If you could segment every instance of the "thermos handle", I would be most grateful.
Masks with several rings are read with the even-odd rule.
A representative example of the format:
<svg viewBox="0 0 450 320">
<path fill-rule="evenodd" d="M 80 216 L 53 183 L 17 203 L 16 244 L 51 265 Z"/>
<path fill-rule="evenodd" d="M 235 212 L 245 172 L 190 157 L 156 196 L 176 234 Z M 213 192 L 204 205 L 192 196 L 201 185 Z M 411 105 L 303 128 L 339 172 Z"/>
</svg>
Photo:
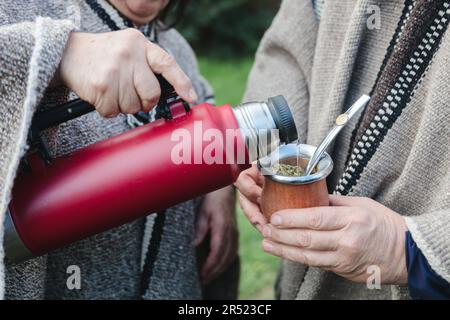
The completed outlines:
<svg viewBox="0 0 450 320">
<path fill-rule="evenodd" d="M 28 139 L 30 147 L 30 153 L 39 152 L 45 163 L 49 164 L 52 160 L 51 154 L 45 141 L 39 133 L 44 130 L 58 125 L 95 111 L 95 107 L 87 102 L 80 99 L 76 99 L 67 103 L 38 112 L 34 116 L 31 125 Z M 189 104 L 181 100 L 170 83 L 162 75 L 156 75 L 161 88 L 161 96 L 156 109 L 156 118 L 172 119 L 173 117 L 171 110 L 171 106 L 182 106 L 187 113 L 190 109 Z M 150 118 L 148 113 L 140 112 L 134 115 L 140 122 L 148 123 Z M 30 164 L 25 156 L 21 162 L 21 166 L 27 171 L 31 170 Z"/>
<path fill-rule="evenodd" d="M 87 102 L 80 99 L 76 99 L 68 103 L 57 106 L 41 112 L 37 112 L 34 117 L 32 123 L 32 131 L 37 132 L 53 127 L 60 124 L 74 119 L 89 113 L 95 111 L 95 107 Z M 172 85 L 161 75 L 156 75 L 161 88 L 161 96 L 157 109 L 159 116 L 166 118 L 170 118 L 170 110 L 167 110 L 168 99 L 177 97 L 176 93 Z"/>
<path fill-rule="evenodd" d="M 41 131 L 60 124 L 74 119 L 89 113 L 95 111 L 95 107 L 87 102 L 80 99 L 76 99 L 68 103 L 57 106 L 49 109 L 45 111 L 39 112 L 34 116 L 32 123 L 32 130 Z"/>
</svg>

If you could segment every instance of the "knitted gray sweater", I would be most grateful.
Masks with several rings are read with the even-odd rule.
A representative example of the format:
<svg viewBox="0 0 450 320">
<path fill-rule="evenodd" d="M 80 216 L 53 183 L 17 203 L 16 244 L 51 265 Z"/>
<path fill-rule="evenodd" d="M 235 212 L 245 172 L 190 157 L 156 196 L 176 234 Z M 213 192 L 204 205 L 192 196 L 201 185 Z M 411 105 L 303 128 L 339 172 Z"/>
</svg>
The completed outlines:
<svg viewBox="0 0 450 320">
<path fill-rule="evenodd" d="M 26 149 L 26 135 L 32 115 L 37 107 L 47 108 L 67 100 L 68 92 L 65 88 L 46 90 L 58 65 L 70 32 L 76 30 L 92 32 L 107 32 L 111 30 L 93 9 L 84 1 L 29 0 L 25 1 L 3 0 L 0 4 L 0 132 L 0 222 L 7 207 L 11 189 L 19 161 Z M 0 295 L 10 299 L 45 298 L 70 299 L 135 299 L 141 297 L 141 266 L 149 244 L 155 215 L 142 219 L 77 243 L 48 255 L 17 265 L 6 264 L 6 271 L 0 262 Z M 194 230 L 196 201 L 190 201 L 167 211 L 165 223 L 160 246 L 144 298 L 177 299 L 201 299 L 201 291 L 197 271 L 195 249 L 192 245 Z M 45 134 L 54 155 L 64 154 L 84 146 L 118 134 L 129 129 L 126 117 L 120 116 L 114 119 L 103 119 L 95 112 L 47 131 Z M 171 53 L 192 80 L 201 102 L 211 95 L 211 89 L 199 73 L 195 56 L 189 45 L 174 29 L 159 33 L 159 44 Z M 69 290 L 66 285 L 67 268 L 72 265 L 80 266 L 82 285 L 81 290 Z M 99 4 L 119 28 L 126 28 L 124 21 L 113 7 L 103 0 L 98 0 Z M 3 250 L 0 246 L 0 259 L 3 260 Z M 0 228 L 0 239 L 4 229 Z M 3 280 L 6 275 L 6 288 Z"/>
<path fill-rule="evenodd" d="M 344 129 L 334 147 L 330 150 L 335 162 L 335 169 L 329 181 L 330 190 L 338 193 L 372 198 L 404 216 L 414 239 L 434 270 L 446 280 L 450 281 L 450 131 L 450 33 L 447 29 L 450 13 L 449 1 L 372 0 L 326 1 L 320 13 L 320 22 L 314 14 L 311 0 L 284 0 L 281 9 L 264 38 L 258 51 L 247 89 L 246 100 L 264 99 L 268 93 L 285 95 L 293 109 L 302 142 L 317 145 L 331 127 L 336 117 L 362 94 L 373 92 L 373 98 L 362 121 L 356 120 Z M 333 274 L 285 261 L 282 266 L 278 289 L 282 299 L 346 298 L 358 299 L 391 298 L 408 297 L 406 288 L 395 286 L 384 286 L 379 290 L 369 290 L 365 284 L 355 284 Z M 369 28 L 370 18 L 375 9 L 380 9 L 381 28 Z M 355 135 L 354 130 L 359 127 L 359 134 Z M 425 20 L 428 24 L 416 26 Z"/>
</svg>

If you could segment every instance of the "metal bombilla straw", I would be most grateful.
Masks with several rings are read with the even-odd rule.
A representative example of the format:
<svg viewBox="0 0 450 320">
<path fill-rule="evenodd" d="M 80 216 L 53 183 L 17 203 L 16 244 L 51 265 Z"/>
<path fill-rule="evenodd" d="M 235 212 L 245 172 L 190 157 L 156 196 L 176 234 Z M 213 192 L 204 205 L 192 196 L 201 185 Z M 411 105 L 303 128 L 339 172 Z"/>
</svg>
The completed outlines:
<svg viewBox="0 0 450 320">
<path fill-rule="evenodd" d="M 311 157 L 305 170 L 305 176 L 310 175 L 320 160 L 323 154 L 327 148 L 335 139 L 340 132 L 343 128 L 351 119 L 357 112 L 367 105 L 371 98 L 366 95 L 364 95 L 356 101 L 346 112 L 338 116 L 335 122 L 335 126 L 331 130 L 322 142 L 317 148 L 312 157 Z"/>
</svg>

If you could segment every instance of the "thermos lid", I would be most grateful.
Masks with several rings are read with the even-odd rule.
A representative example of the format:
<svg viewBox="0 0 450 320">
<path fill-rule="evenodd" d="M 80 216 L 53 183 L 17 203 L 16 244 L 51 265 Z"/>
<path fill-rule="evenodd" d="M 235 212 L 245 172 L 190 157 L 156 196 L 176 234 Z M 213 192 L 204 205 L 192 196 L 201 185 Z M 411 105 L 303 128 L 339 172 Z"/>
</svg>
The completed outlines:
<svg viewBox="0 0 450 320">
<path fill-rule="evenodd" d="M 287 144 L 295 141 L 298 139 L 298 135 L 293 115 L 285 98 L 282 95 L 274 97 L 268 99 L 268 106 L 273 118 L 277 128 L 279 129 L 280 137 L 280 141 Z"/>
</svg>

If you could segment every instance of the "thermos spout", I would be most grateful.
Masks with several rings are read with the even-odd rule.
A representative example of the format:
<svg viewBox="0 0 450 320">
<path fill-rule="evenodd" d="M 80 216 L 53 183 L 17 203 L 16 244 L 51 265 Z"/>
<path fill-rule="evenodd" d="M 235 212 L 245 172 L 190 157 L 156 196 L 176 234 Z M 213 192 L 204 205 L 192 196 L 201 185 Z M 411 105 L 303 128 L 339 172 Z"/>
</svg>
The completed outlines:
<svg viewBox="0 0 450 320">
<path fill-rule="evenodd" d="M 281 144 L 287 144 L 295 141 L 299 138 L 293 116 L 287 102 L 283 96 L 277 96 L 269 99 L 267 102 L 252 102 L 241 104 L 234 109 L 234 114 L 238 123 L 241 132 L 244 137 L 249 153 L 250 161 L 254 161 L 267 155 Z"/>
</svg>

